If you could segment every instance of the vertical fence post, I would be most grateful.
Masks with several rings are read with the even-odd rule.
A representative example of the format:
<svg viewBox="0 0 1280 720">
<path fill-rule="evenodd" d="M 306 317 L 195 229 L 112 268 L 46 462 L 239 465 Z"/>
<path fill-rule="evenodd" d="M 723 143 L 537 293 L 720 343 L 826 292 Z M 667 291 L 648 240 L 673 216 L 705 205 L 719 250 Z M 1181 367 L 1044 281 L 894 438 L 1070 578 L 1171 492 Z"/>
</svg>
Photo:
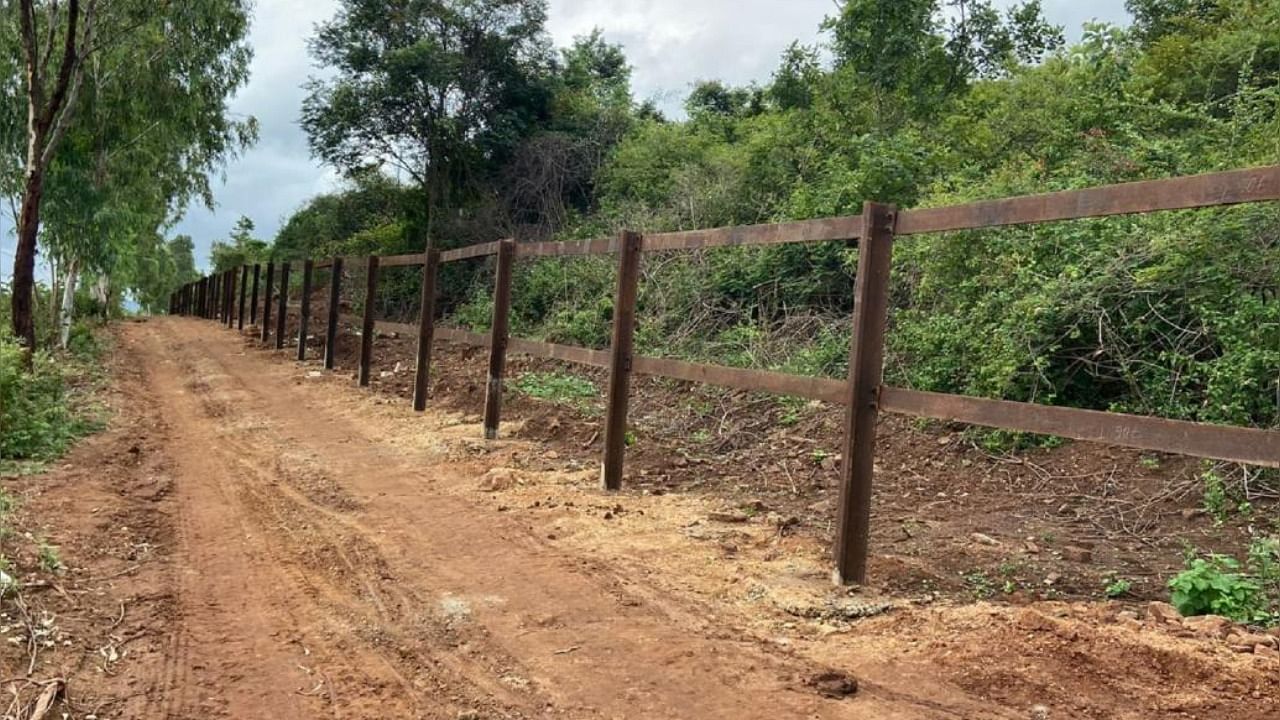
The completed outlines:
<svg viewBox="0 0 1280 720">
<path fill-rule="evenodd" d="M 484 416 L 484 435 L 487 440 L 497 440 L 500 421 L 506 350 L 508 344 L 512 267 L 516 249 L 515 240 L 505 238 L 499 244 L 495 277 L 494 303 L 491 327 L 489 368 Z"/>
<path fill-rule="evenodd" d="M 366 288 L 362 329 L 360 360 L 358 374 L 359 387 L 369 387 L 370 381 L 373 340 L 375 328 L 376 295 L 379 265 L 379 257 L 372 255 L 367 258 L 366 270 Z"/>
<path fill-rule="evenodd" d="M 421 283 L 420 312 L 413 405 L 415 412 L 422 412 L 426 409 L 432 345 L 433 341 L 436 286 L 439 262 L 439 251 L 431 247 L 427 252 Z"/>
<path fill-rule="evenodd" d="M 270 335 L 271 311 L 271 305 L 274 276 L 274 261 L 267 261 L 263 295 L 262 318 L 260 332 L 260 341 L 265 344 L 268 340 Z"/>
<path fill-rule="evenodd" d="M 250 325 L 257 325 L 259 289 L 259 282 L 261 271 L 261 265 L 256 262 L 253 266 L 252 291 L 252 299 L 250 307 Z"/>
<path fill-rule="evenodd" d="M 617 242 L 619 258 L 610 351 L 610 369 L 607 399 L 601 480 L 604 490 L 619 490 L 622 485 L 626 442 L 630 379 L 633 357 L 633 344 L 639 272 L 644 236 L 631 232 L 623 232 Z"/>
<path fill-rule="evenodd" d="M 304 261 L 301 295 L 297 358 L 298 362 L 305 361 L 309 327 L 310 309 L 314 263 L 310 258 Z"/>
<path fill-rule="evenodd" d="M 217 291 L 218 275 L 214 273 L 208 277 L 208 290 L 207 297 L 206 318 L 211 320 L 216 318 L 217 308 Z"/>
<path fill-rule="evenodd" d="M 224 323 L 228 329 L 234 328 L 235 319 L 235 315 L 234 311 L 235 307 L 236 272 L 234 268 L 227 270 L 227 292 L 226 299 L 224 303 Z"/>
<path fill-rule="evenodd" d="M 207 278 L 201 276 L 199 283 L 197 306 L 196 316 L 203 319 L 205 316 L 206 305 L 205 307 L 205 299 L 207 288 Z"/>
<path fill-rule="evenodd" d="M 333 370 L 336 363 L 336 345 L 339 317 L 339 309 L 343 261 L 341 257 L 334 256 L 330 268 L 330 285 L 327 315 L 326 335 L 324 357 L 324 369 Z"/>
<path fill-rule="evenodd" d="M 237 329 L 243 333 L 245 323 L 246 295 L 248 280 L 248 265 L 243 265 L 241 269 L 239 296 L 238 314 Z"/>
<path fill-rule="evenodd" d="M 878 401 L 883 372 L 883 355 L 896 209 L 893 205 L 867 202 L 864 206 L 862 235 L 859 246 L 849 364 L 848 402 L 841 469 L 838 528 L 834 552 L 836 567 L 834 578 L 838 584 L 865 584 L 868 553 Z"/>
<path fill-rule="evenodd" d="M 280 270 L 280 277 L 278 295 L 278 304 L 277 323 L 274 348 L 278 350 L 283 349 L 285 340 L 287 321 L 288 307 L 290 263 L 286 261 L 282 263 Z"/>
</svg>

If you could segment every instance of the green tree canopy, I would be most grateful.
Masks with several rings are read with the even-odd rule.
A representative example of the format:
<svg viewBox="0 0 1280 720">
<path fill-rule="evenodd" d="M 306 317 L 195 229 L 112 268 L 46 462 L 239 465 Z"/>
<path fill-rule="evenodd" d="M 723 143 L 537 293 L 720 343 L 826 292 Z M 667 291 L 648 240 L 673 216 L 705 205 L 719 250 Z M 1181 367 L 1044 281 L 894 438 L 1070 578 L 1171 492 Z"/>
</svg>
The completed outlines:
<svg viewBox="0 0 1280 720">
<path fill-rule="evenodd" d="M 335 19 L 320 25 L 310 45 L 312 55 L 335 75 L 309 81 L 301 118 L 315 156 L 346 172 L 375 164 L 392 166 L 426 189 L 429 223 L 433 221 L 436 208 L 479 190 L 529 133 L 532 126 L 547 115 L 550 92 L 547 80 L 553 59 L 545 28 L 546 0 L 405 0 L 391 4 L 378 0 L 343 0 Z"/>
</svg>

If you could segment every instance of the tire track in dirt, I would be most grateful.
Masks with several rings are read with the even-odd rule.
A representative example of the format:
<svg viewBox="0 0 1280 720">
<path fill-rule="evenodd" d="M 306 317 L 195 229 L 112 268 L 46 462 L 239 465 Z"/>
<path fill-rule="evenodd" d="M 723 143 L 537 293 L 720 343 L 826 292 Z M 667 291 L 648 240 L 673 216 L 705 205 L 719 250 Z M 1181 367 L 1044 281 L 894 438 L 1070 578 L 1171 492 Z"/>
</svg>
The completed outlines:
<svg viewBox="0 0 1280 720">
<path fill-rule="evenodd" d="M 305 718 L 339 716 L 323 694 L 315 692 L 317 674 L 324 678 L 331 670 L 311 667 L 307 640 L 316 619 L 298 611 L 303 606 L 290 596 L 296 584 L 264 555 L 258 528 L 246 522 L 248 517 L 237 495 L 235 465 L 227 462 L 220 422 L 231 413 L 235 399 L 218 392 L 219 376 L 208 373 L 204 363 L 180 356 L 177 363 L 164 358 L 182 350 L 171 343 L 167 353 L 159 353 L 151 341 L 142 359 L 160 400 L 161 411 L 171 425 L 170 446 L 179 479 L 177 533 L 179 613 L 172 646 L 163 709 L 165 718 L 248 717 Z"/>
<path fill-rule="evenodd" d="M 423 472 L 450 472 L 448 467 L 412 466 L 387 450 L 354 441 L 344 419 L 309 417 L 305 403 L 261 373 L 266 363 L 243 354 L 232 338 L 216 338 L 202 345 L 177 343 L 178 372 L 194 373 L 213 395 L 190 406 L 216 442 L 215 454 L 226 453 L 248 461 L 253 473 L 241 462 L 234 473 L 250 493 L 237 503 L 250 515 L 259 534 L 277 536 L 266 544 L 282 544 L 283 532 L 268 533 L 267 523 L 290 523 L 306 493 L 288 499 L 296 509 L 284 508 L 288 482 L 271 473 L 271 455 L 286 448 L 322 458 L 329 475 L 366 507 L 363 526 L 308 500 L 308 545 L 321 535 L 340 545 L 342 535 L 363 536 L 390 565 L 402 597 L 386 602 L 394 614 L 446 607 L 456 614 L 446 633 L 429 632 L 416 643 L 408 643 L 410 667 L 447 665 L 462 676 L 460 709 L 486 704 L 486 696 L 501 698 L 506 713 L 539 714 L 549 705 L 570 716 L 741 717 L 743 712 L 811 715 L 840 707 L 790 685 L 813 668 L 789 659 L 762 654 L 752 641 L 689 636 L 689 628 L 638 597 L 619 595 L 611 577 L 595 578 L 507 522 L 494 523 L 489 513 L 448 496 L 432 494 L 422 481 Z M 371 605 L 357 596 L 378 594 L 364 582 L 347 577 L 323 593 L 325 602 Z M 157 335 L 180 326 L 203 340 L 209 330 L 195 322 L 150 323 L 153 347 L 172 346 Z M 212 428 L 247 424 L 269 424 L 241 441 Z M 376 611 L 378 637 L 398 633 Z M 287 551 L 273 558 L 274 564 L 294 567 L 300 562 Z M 506 677 L 525 692 L 496 694 Z M 318 573 L 289 573 L 295 591 L 303 574 L 314 586 Z M 283 508 L 273 520 L 260 516 L 265 506 Z M 430 644 L 443 642 L 442 652 L 432 659 Z"/>
<path fill-rule="evenodd" d="M 296 367 L 249 351 L 241 339 L 196 321 L 175 318 L 147 324 L 141 331 L 151 365 L 166 373 L 155 380 L 161 396 L 187 388 L 187 397 L 165 403 L 187 437 L 208 439 L 191 463 L 212 479 L 193 480 L 219 489 L 183 497 L 215 527 L 234 526 L 253 546 L 237 552 L 255 583 L 242 609 L 255 615 L 254 625 L 235 629 L 289 639 L 272 649 L 281 660 L 294 660 L 280 648 L 307 647 L 306 661 L 322 673 L 328 707 L 313 703 L 312 710 L 336 717 L 683 718 L 807 717 L 814 718 L 1008 718 L 1009 713 L 922 678 L 903 687 L 874 681 L 854 700 L 824 699 L 806 681 L 827 669 L 794 650 L 730 624 L 695 597 L 648 586 L 648 568 L 634 561 L 609 562 L 546 542 L 517 514 L 499 514 L 453 491 L 487 471 L 484 457 L 457 457 L 458 443 L 438 418 L 423 417 L 420 443 L 387 443 L 333 398 L 333 392 L 349 393 L 353 408 L 370 399 L 364 394 L 301 378 Z M 188 466 L 185 485 L 200 472 Z"/>
<path fill-rule="evenodd" d="M 187 384 L 195 393 L 199 411 L 217 422 L 216 441 L 211 447 L 218 463 L 232 469 L 226 491 L 235 495 L 238 506 L 274 567 L 305 601 L 302 609 L 296 597 L 286 600 L 293 612 L 322 615 L 329 634 L 344 638 L 336 650 L 358 660 L 324 673 L 335 701 L 368 695 L 368 686 L 389 688 L 379 706 L 382 713 L 399 704 L 404 707 L 393 715 L 438 717 L 442 709 L 421 692 L 423 686 L 457 696 L 500 699 L 504 714 L 522 716 L 543 706 L 546 700 L 522 698 L 498 682 L 491 666 L 478 670 L 447 655 L 431 657 L 423 648 L 435 643 L 449 647 L 465 643 L 457 638 L 440 644 L 442 630 L 422 621 L 399 623 L 395 618 L 410 617 L 408 609 L 432 604 L 401 591 L 375 546 L 365 539 L 369 531 L 344 516 L 361 505 L 302 453 L 287 450 L 283 458 L 261 449 L 286 447 L 274 438 L 270 420 L 244 412 L 247 392 L 226 377 L 208 358 L 178 354 L 179 368 L 198 379 Z M 309 640 L 308 651 L 313 657 L 330 658 L 335 654 Z M 385 677 L 371 684 L 369 675 L 374 667 Z"/>
</svg>

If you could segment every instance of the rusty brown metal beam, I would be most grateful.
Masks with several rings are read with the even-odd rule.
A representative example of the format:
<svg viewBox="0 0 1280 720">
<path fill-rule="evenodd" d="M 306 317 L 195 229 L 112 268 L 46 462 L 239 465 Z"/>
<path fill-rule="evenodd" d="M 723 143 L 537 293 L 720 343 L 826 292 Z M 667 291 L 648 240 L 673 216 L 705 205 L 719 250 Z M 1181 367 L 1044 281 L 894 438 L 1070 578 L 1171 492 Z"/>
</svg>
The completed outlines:
<svg viewBox="0 0 1280 720">
<path fill-rule="evenodd" d="M 629 402 L 630 378 L 633 369 L 634 337 L 641 256 L 645 239 L 639 233 L 623 232 L 616 241 L 620 250 L 613 312 L 608 385 L 606 389 L 606 407 L 601 482 L 605 490 L 620 490 L 623 482 Z"/>
<path fill-rule="evenodd" d="M 497 440 L 500 422 L 503 386 L 509 330 L 512 273 L 515 256 L 515 240 L 503 240 L 499 248 L 495 278 L 494 299 L 491 332 L 489 365 L 484 416 L 484 433 L 487 440 Z"/>
<path fill-rule="evenodd" d="M 880 405 L 884 411 L 1004 429 L 1050 435 L 1105 444 L 1224 460 L 1269 467 L 1280 467 L 1280 431 L 1199 423 L 1117 413 L 943 394 L 889 387 L 881 390 Z"/>
<path fill-rule="evenodd" d="M 1184 177 L 1135 182 L 1084 189 L 1002 199 L 945 207 L 900 212 L 895 232 L 899 235 L 965 230 L 1012 225 L 1020 225 L 1161 211 L 1222 206 L 1280 199 L 1280 165 Z"/>
</svg>

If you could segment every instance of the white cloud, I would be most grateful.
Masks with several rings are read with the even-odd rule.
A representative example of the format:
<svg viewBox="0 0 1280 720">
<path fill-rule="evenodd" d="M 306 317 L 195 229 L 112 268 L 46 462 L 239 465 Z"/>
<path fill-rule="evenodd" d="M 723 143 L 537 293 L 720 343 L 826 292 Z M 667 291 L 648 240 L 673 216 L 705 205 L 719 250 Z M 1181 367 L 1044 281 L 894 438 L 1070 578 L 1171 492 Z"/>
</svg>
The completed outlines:
<svg viewBox="0 0 1280 720">
<path fill-rule="evenodd" d="M 720 79 L 733 84 L 768 81 L 784 49 L 795 40 L 811 44 L 818 39 L 821 20 L 835 9 L 831 0 L 654 0 L 642 3 L 624 0 L 552 0 L 549 28 L 559 45 L 567 44 L 573 37 L 601 27 L 609 41 L 622 44 L 633 67 L 633 87 L 639 100 L 654 98 L 669 113 L 677 112 L 692 82 L 701 79 Z"/>
</svg>

